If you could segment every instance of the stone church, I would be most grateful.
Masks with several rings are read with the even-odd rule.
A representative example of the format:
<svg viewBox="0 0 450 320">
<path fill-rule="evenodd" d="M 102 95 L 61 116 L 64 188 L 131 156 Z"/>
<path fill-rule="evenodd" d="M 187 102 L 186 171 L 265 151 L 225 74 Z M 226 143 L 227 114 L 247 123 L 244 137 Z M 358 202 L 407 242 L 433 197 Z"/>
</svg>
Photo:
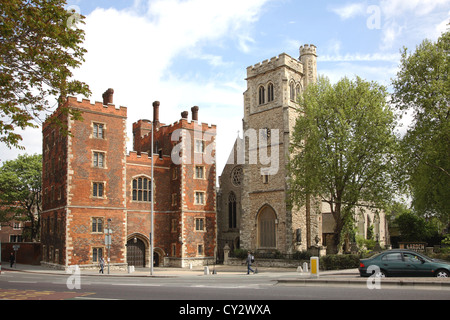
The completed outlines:
<svg viewBox="0 0 450 320">
<path fill-rule="evenodd" d="M 303 251 L 320 246 L 324 251 L 334 232 L 334 221 L 325 204 L 310 201 L 300 208 L 290 206 L 288 201 L 287 166 L 290 155 L 289 150 L 290 140 L 298 113 L 296 106 L 297 98 L 308 85 L 317 81 L 317 48 L 313 44 L 300 47 L 300 58 L 296 59 L 284 53 L 247 68 L 247 89 L 244 93 L 243 137 L 237 138 L 226 165 L 220 177 L 217 199 L 218 213 L 218 250 L 220 255 L 226 243 L 231 249 L 240 248 L 253 251 L 291 253 Z M 357 217 L 358 233 L 365 237 L 368 226 L 372 226 L 382 244 L 386 240 L 387 229 L 384 217 L 373 212 L 366 212 Z"/>
</svg>

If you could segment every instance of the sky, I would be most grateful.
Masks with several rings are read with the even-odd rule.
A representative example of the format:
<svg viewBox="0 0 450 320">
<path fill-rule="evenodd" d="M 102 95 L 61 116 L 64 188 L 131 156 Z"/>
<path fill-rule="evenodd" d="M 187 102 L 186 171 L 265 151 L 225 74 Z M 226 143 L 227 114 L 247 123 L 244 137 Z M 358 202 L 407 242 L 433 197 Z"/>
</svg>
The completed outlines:
<svg viewBox="0 0 450 320">
<path fill-rule="evenodd" d="M 246 89 L 246 68 L 285 52 L 295 58 L 299 58 L 299 47 L 305 44 L 315 44 L 318 52 L 318 73 L 335 82 L 344 77 L 353 78 L 357 76 L 369 81 L 376 81 L 388 87 L 398 71 L 401 50 L 404 46 L 413 51 L 425 38 L 436 41 L 450 21 L 450 0 L 383 0 L 351 1 L 321 0 L 317 1 L 287 0 L 67 0 L 67 7 L 84 15 L 86 24 L 80 25 L 86 32 L 84 46 L 88 52 L 82 67 L 74 71 L 74 78 L 89 84 L 92 92 L 91 101 L 102 101 L 102 93 L 109 88 L 114 88 L 114 105 L 127 107 L 128 115 L 127 131 L 129 139 L 128 151 L 132 150 L 132 123 L 140 119 L 152 119 L 152 101 L 160 100 L 160 121 L 168 125 L 179 120 L 181 112 L 199 106 L 199 122 L 217 125 L 217 174 L 220 175 L 239 131 L 242 136 L 243 94 Z M 41 129 L 28 129 L 22 133 L 25 150 L 21 151 L 0 145 L 0 161 L 15 159 L 19 153 L 42 153 Z"/>
</svg>

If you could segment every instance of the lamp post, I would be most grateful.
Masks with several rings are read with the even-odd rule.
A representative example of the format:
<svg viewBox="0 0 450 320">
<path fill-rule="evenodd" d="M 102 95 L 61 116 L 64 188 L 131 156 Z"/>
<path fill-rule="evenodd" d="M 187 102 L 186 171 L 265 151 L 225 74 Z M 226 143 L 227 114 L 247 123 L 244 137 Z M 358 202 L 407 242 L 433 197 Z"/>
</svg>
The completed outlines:
<svg viewBox="0 0 450 320">
<path fill-rule="evenodd" d="M 154 120 L 152 124 L 151 143 L 151 196 L 151 212 L 150 245 L 150 274 L 152 277 L 153 273 L 154 257 L 153 255 L 154 247 L 154 195 L 154 190 L 153 186 L 154 180 L 154 156 L 153 158 L 154 150 L 154 136 L 155 122 Z"/>
<path fill-rule="evenodd" d="M 107 252 L 108 258 L 108 274 L 110 274 L 110 255 L 111 237 L 112 237 L 111 235 L 112 233 L 110 227 L 110 223 L 112 220 L 113 219 L 109 218 L 107 220 L 107 230 L 106 241 L 108 253 Z"/>
</svg>

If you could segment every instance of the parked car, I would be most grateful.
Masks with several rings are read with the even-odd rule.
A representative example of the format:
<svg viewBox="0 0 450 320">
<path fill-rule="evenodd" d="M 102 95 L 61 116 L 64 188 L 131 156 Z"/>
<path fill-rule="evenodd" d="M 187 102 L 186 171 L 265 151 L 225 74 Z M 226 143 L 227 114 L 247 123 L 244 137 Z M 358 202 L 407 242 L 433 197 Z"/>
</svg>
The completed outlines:
<svg viewBox="0 0 450 320">
<path fill-rule="evenodd" d="M 397 249 L 398 250 L 388 250 L 375 255 L 367 259 L 360 259 L 359 271 L 361 276 L 370 276 L 377 272 L 380 277 L 394 276 L 401 277 L 409 277 L 413 276 L 424 277 L 432 276 L 448 278 L 450 275 L 450 262 L 440 260 L 432 259 L 422 254 L 413 251 Z"/>
</svg>

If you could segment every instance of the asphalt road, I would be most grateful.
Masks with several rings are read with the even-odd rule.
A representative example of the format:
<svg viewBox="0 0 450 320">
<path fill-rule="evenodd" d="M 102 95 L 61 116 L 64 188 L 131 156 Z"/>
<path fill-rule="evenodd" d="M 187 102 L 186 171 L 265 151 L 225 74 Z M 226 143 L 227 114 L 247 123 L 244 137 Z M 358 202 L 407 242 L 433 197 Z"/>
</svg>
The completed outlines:
<svg viewBox="0 0 450 320">
<path fill-rule="evenodd" d="M 57 301 L 59 293 L 60 299 L 95 300 L 117 299 L 122 300 L 173 300 L 181 302 L 188 301 L 251 301 L 346 300 L 450 300 L 450 290 L 423 288 L 385 288 L 370 290 L 364 285 L 355 286 L 337 285 L 307 285 L 293 282 L 282 283 L 278 282 L 277 276 L 241 275 L 211 276 L 157 277 L 115 277 L 99 275 L 82 275 L 77 278 L 69 279 L 70 275 L 58 274 L 44 274 L 7 271 L 0 274 L 0 299 L 45 299 L 45 294 L 38 295 L 43 292 Z"/>
</svg>

